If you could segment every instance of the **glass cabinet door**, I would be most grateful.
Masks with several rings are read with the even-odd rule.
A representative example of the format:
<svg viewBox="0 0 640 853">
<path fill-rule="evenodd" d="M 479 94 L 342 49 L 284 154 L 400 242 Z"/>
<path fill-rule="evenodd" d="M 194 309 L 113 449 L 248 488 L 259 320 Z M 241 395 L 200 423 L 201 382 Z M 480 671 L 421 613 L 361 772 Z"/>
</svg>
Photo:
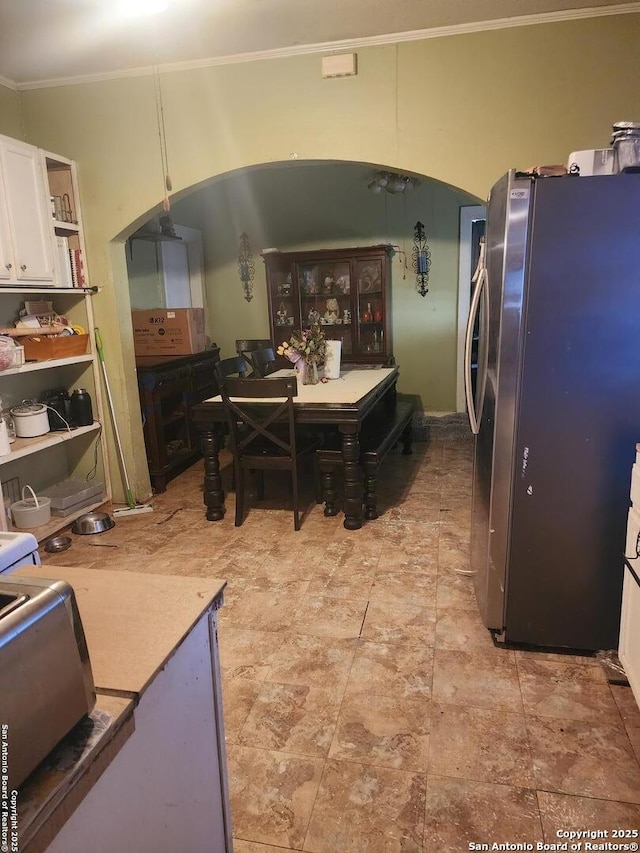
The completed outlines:
<svg viewBox="0 0 640 853">
<path fill-rule="evenodd" d="M 351 266 L 349 260 L 335 260 L 328 259 L 312 263 L 300 263 L 298 267 L 298 278 L 300 290 L 300 302 L 302 326 L 307 327 L 314 324 L 322 325 L 327 340 L 341 340 L 343 357 L 353 354 L 352 328 Z"/>
<path fill-rule="evenodd" d="M 384 331 L 385 307 L 384 300 L 382 259 L 365 259 L 356 261 L 356 284 L 357 288 L 356 303 L 357 315 L 354 319 L 357 324 L 356 349 L 356 354 L 366 356 L 378 355 L 385 350 Z"/>
<path fill-rule="evenodd" d="M 289 330 L 299 326 L 299 315 L 291 261 L 281 257 L 271 263 L 268 281 L 270 307 L 270 313 L 274 330 L 275 345 L 281 342 L 280 337 L 284 340 L 289 336 Z"/>
<path fill-rule="evenodd" d="M 323 329 L 326 339 L 341 341 L 342 362 L 369 365 L 393 363 L 391 311 L 391 292 L 390 245 L 366 247 L 325 249 L 284 253 L 271 250 L 263 255 L 266 267 L 267 295 L 269 306 L 270 334 L 276 347 L 290 338 L 291 332 L 317 324 Z M 278 361 L 280 368 L 288 365 L 284 358 Z"/>
</svg>

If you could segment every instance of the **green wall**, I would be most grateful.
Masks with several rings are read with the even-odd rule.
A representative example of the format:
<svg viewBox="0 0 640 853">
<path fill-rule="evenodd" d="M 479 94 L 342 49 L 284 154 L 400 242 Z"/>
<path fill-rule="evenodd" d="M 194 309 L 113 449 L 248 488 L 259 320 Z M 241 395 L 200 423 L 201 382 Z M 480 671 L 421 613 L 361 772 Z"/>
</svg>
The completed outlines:
<svg viewBox="0 0 640 853">
<path fill-rule="evenodd" d="M 273 162 L 331 160 L 376 164 L 427 175 L 483 199 L 493 181 L 510 166 L 564 162 L 570 150 L 606 146 L 613 121 L 638 117 L 640 15 L 623 15 L 478 33 L 359 50 L 357 77 L 323 80 L 317 55 L 177 71 L 161 75 L 170 171 L 176 198 L 218 175 L 248 166 Z M 136 77 L 22 92 L 21 99 L 27 140 L 78 160 L 91 280 L 102 287 L 94 306 L 111 357 L 112 369 L 123 378 L 114 397 L 138 498 L 148 492 L 135 378 L 124 250 L 110 241 L 125 236 L 158 208 L 163 194 L 152 77 Z M 419 390 L 424 400 L 434 395 L 434 389 L 425 385 Z"/>
<path fill-rule="evenodd" d="M 235 353 L 235 338 L 269 338 L 265 269 L 259 253 L 266 247 L 276 247 L 283 251 L 359 246 L 389 243 L 396 246 L 392 267 L 392 295 L 395 356 L 401 367 L 400 390 L 421 396 L 424 409 L 447 412 L 456 408 L 456 338 L 452 330 L 456 323 L 457 301 L 459 206 L 477 203 L 476 199 L 431 179 L 419 180 L 417 187 L 405 195 L 373 194 L 367 187 L 374 171 L 369 167 L 345 164 L 292 164 L 245 172 L 216 183 L 175 205 L 172 212 L 176 223 L 187 217 L 193 200 L 202 212 L 209 326 L 224 358 Z M 411 263 L 413 228 L 418 219 L 426 225 L 432 258 L 430 294 L 424 299 L 417 294 Z M 243 231 L 248 234 L 256 267 L 252 301 L 246 302 L 237 269 L 238 242 Z"/>
<path fill-rule="evenodd" d="M 7 135 L 16 138 L 22 138 L 23 134 L 21 118 L 20 97 L 17 91 L 0 84 L 0 134 Z"/>
</svg>

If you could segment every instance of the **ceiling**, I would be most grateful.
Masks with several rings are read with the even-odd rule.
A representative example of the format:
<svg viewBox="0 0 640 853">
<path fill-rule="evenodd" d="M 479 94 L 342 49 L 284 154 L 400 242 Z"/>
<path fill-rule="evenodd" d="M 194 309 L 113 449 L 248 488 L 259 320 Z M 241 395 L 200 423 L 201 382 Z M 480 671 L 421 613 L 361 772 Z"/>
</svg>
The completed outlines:
<svg viewBox="0 0 640 853">
<path fill-rule="evenodd" d="M 170 0 L 170 9 L 154 19 L 131 19 L 118 12 L 115 0 L 0 0 L 0 76 L 5 84 L 21 88 L 70 81 L 74 78 L 121 74 L 148 67 L 155 62 L 162 66 L 178 63 L 237 61 L 245 58 L 347 49 L 360 46 L 531 22 L 529 16 L 542 16 L 541 21 L 640 10 L 640 2 L 621 3 L 610 0 L 210 0 Z"/>
</svg>

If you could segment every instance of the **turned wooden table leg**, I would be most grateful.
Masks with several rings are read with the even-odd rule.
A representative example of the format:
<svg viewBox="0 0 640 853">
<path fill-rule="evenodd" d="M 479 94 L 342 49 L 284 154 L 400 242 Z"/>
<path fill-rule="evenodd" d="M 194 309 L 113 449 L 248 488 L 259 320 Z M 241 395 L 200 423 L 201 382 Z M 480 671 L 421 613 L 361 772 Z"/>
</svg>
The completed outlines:
<svg viewBox="0 0 640 853">
<path fill-rule="evenodd" d="M 377 472 L 378 466 L 377 462 L 366 460 L 364 464 L 364 517 L 368 520 L 374 520 L 378 518 L 377 507 Z"/>
<path fill-rule="evenodd" d="M 344 528 L 351 530 L 362 528 L 363 513 L 362 504 L 363 496 L 359 455 L 360 455 L 359 435 L 355 433 L 342 433 L 342 449 L 344 465 L 344 511 L 345 515 Z"/>
<path fill-rule="evenodd" d="M 204 502 L 207 508 L 206 517 L 208 521 L 218 521 L 223 519 L 225 514 L 224 495 L 220 470 L 219 458 L 220 442 L 220 428 L 215 426 L 211 429 L 202 430 L 201 446 L 204 458 Z"/>
<path fill-rule="evenodd" d="M 321 502 L 324 502 L 324 516 L 331 517 L 338 515 L 337 498 L 337 494 L 335 486 L 335 467 L 333 463 L 329 462 L 319 462 L 319 471 L 321 478 Z"/>
</svg>

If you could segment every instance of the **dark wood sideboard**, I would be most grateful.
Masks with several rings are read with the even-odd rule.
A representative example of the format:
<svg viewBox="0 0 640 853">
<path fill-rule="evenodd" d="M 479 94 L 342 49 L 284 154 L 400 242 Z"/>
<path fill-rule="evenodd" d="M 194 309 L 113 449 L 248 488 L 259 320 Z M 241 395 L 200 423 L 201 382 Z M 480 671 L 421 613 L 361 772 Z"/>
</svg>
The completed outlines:
<svg viewBox="0 0 640 853">
<path fill-rule="evenodd" d="M 215 346 L 206 351 L 186 356 L 137 356 L 136 361 L 139 393 L 144 429 L 144 437 L 151 484 L 155 492 L 164 492 L 168 482 L 195 462 L 201 455 L 199 433 L 192 421 L 191 411 L 194 405 L 219 393 L 213 366 L 219 359 L 219 348 Z"/>
</svg>

